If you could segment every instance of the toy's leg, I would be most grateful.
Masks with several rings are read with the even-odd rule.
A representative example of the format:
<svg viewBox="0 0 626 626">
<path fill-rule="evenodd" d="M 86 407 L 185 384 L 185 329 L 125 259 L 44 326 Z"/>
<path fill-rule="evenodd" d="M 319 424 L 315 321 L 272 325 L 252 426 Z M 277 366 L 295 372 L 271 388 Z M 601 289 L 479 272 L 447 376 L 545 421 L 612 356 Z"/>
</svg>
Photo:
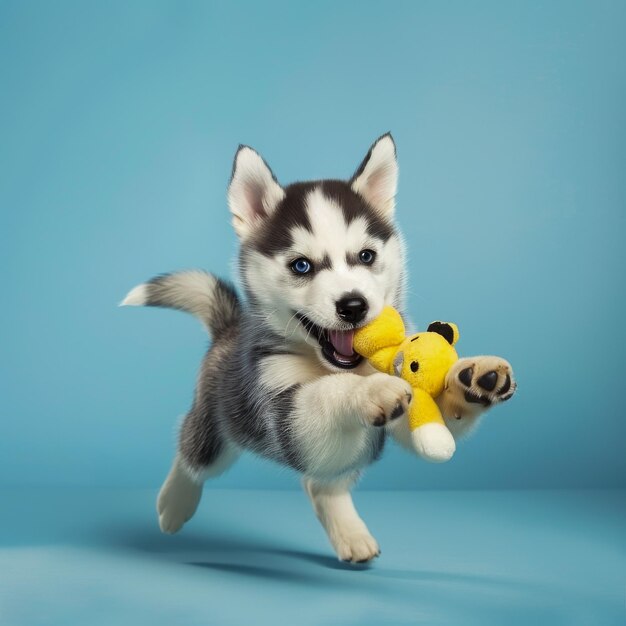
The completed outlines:
<svg viewBox="0 0 626 626">
<path fill-rule="evenodd" d="M 456 438 L 460 437 L 472 430 L 478 422 L 481 415 L 491 407 L 510 399 L 515 393 L 517 386 L 511 366 L 505 359 L 493 356 L 478 356 L 461 359 L 448 371 L 444 391 L 437 399 L 437 403 L 444 417 L 447 426 Z"/>
<path fill-rule="evenodd" d="M 450 459 L 454 453 L 456 448 L 454 438 L 446 426 L 439 409 L 433 398 L 421 389 L 416 389 L 414 399 L 409 414 L 409 427 L 411 431 L 411 440 L 416 451 L 425 459 L 432 462 L 444 462 Z"/>
<path fill-rule="evenodd" d="M 199 416 L 192 410 L 185 419 L 181 432 L 179 448 L 171 469 L 160 490 L 157 501 L 157 510 L 159 517 L 159 524 L 162 532 L 170 534 L 178 531 L 195 513 L 202 494 L 202 486 L 205 480 L 219 475 L 232 465 L 239 455 L 239 451 L 231 444 L 223 439 L 219 433 L 204 419 L 200 428 Z"/>
<path fill-rule="evenodd" d="M 315 513 L 327 532 L 330 541 L 340 560 L 348 561 L 357 563 L 369 561 L 380 554 L 379 547 L 355 509 L 349 489 L 358 476 L 354 476 L 331 483 L 323 483 L 311 478 L 303 478 L 303 485 L 312 503 Z"/>
</svg>

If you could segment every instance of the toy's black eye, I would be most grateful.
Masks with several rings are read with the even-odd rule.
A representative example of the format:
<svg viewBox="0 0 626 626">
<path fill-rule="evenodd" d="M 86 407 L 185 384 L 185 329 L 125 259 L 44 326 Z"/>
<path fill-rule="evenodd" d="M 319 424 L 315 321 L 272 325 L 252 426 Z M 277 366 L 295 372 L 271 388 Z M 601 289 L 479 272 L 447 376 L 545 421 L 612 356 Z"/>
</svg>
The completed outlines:
<svg viewBox="0 0 626 626">
<path fill-rule="evenodd" d="M 359 259 L 363 264 L 370 265 L 374 262 L 376 256 L 375 252 L 369 249 L 363 249 L 359 254 Z"/>
<path fill-rule="evenodd" d="M 290 266 L 293 272 L 297 274 L 302 275 L 309 273 L 312 269 L 312 265 L 307 259 L 302 257 L 303 258 L 299 258 L 292 262 Z"/>
<path fill-rule="evenodd" d="M 410 368 L 413 373 L 417 372 L 419 368 L 419 363 L 416 361 L 412 361 L 410 364 Z"/>
</svg>

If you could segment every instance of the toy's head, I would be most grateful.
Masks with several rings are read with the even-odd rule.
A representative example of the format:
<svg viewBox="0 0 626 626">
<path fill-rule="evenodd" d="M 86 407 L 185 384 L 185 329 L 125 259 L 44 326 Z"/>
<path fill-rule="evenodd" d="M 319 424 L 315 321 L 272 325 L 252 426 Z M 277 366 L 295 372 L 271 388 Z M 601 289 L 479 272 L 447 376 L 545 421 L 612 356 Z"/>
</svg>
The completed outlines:
<svg viewBox="0 0 626 626">
<path fill-rule="evenodd" d="M 402 320 L 398 312 L 391 307 L 385 307 L 380 316 L 371 323 L 355 332 L 354 341 L 354 349 L 367 358 L 376 369 L 406 379 L 412 386 L 425 390 L 430 396 L 435 397 L 443 391 L 446 375 L 452 365 L 459 359 L 453 346 L 459 338 L 458 328 L 455 324 L 442 322 L 432 322 L 426 332 L 422 332 L 406 337 Z"/>
</svg>

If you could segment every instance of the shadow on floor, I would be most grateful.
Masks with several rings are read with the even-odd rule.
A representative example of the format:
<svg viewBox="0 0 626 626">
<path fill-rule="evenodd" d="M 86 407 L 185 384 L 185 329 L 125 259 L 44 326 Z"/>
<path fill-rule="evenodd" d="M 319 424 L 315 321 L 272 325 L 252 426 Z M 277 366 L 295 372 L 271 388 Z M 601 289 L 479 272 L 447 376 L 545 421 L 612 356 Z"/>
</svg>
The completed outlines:
<svg viewBox="0 0 626 626">
<path fill-rule="evenodd" d="M 505 577 L 469 573 L 402 569 L 389 569 L 378 567 L 376 561 L 363 564 L 353 564 L 339 561 L 334 555 L 279 546 L 264 538 L 247 535 L 246 537 L 215 531 L 210 534 L 189 534 L 171 536 L 143 528 L 126 526 L 107 530 L 107 542 L 114 547 L 135 550 L 172 562 L 228 573 L 294 583 L 313 584 L 329 584 L 328 570 L 343 572 L 367 572 L 368 577 L 415 584 L 446 583 L 455 586 L 483 586 L 529 588 L 529 581 L 515 580 Z M 297 562 L 317 565 L 321 570 L 300 567 Z"/>
<path fill-rule="evenodd" d="M 373 564 L 353 564 L 339 561 L 334 555 L 296 549 L 276 545 L 264 538 L 251 536 L 244 537 L 217 531 L 210 534 L 189 534 L 170 536 L 142 528 L 127 527 L 107 528 L 102 539 L 113 547 L 142 552 L 158 558 L 183 564 L 223 572 L 284 582 L 325 585 L 332 584 L 325 572 L 332 570 L 346 573 L 370 570 Z M 317 568 L 301 567 L 305 563 L 314 564 Z"/>
</svg>

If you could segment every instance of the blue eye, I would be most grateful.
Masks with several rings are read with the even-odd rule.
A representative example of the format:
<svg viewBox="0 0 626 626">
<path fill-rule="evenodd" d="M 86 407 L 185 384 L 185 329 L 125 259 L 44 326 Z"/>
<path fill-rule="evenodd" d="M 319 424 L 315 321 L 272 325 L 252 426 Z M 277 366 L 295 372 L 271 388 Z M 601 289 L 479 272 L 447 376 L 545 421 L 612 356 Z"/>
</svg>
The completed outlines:
<svg viewBox="0 0 626 626">
<path fill-rule="evenodd" d="M 363 264 L 370 265 L 374 262 L 376 255 L 374 251 L 368 249 L 364 249 L 359 254 L 359 259 Z"/>
<path fill-rule="evenodd" d="M 308 273 L 311 271 L 312 267 L 311 263 L 305 258 L 299 258 L 291 263 L 291 269 L 297 274 L 303 275 Z"/>
</svg>

